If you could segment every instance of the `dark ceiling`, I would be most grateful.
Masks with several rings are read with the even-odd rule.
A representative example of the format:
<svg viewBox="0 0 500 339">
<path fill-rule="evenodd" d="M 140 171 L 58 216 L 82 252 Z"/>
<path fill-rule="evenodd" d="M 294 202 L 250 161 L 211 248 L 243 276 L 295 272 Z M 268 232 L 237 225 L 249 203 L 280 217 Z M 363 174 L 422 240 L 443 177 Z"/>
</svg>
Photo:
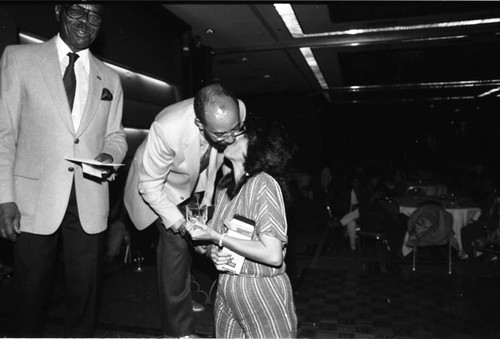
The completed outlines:
<svg viewBox="0 0 500 339">
<path fill-rule="evenodd" d="M 291 2 L 293 10 L 302 30 L 302 35 L 292 36 L 273 4 L 269 2 L 199 3 L 185 3 L 163 4 L 166 8 L 192 27 L 193 36 L 199 36 L 203 45 L 212 51 L 212 76 L 228 85 L 239 95 L 256 95 L 286 93 L 321 93 L 330 102 L 339 104 L 389 102 L 435 102 L 455 100 L 499 100 L 500 86 L 500 2 L 492 1 L 457 2 L 445 1 L 390 2 L 378 1 L 331 1 L 327 2 Z M 321 86 L 300 49 L 310 47 L 326 83 Z"/>
</svg>

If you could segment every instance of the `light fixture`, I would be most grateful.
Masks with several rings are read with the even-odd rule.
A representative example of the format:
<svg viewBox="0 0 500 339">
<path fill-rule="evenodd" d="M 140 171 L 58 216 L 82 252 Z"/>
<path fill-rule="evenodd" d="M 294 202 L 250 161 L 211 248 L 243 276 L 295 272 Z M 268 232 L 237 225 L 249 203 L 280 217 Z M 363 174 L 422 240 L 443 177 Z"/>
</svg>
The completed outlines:
<svg viewBox="0 0 500 339">
<path fill-rule="evenodd" d="M 323 75 L 315 58 L 311 49 L 312 48 L 306 47 L 301 47 L 300 50 L 310 68 L 318 81 L 320 85 L 323 89 L 328 89 L 328 85 L 325 80 Z"/>
<path fill-rule="evenodd" d="M 294 38 L 300 36 L 304 36 L 304 34 L 291 5 L 287 4 L 279 3 L 281 4 L 274 4 L 275 8 L 285 24 L 290 33 Z M 328 89 L 328 85 L 326 82 L 313 53 L 311 47 L 304 47 L 299 49 L 304 57 L 309 67 L 313 73 L 316 78 L 322 89 Z M 324 92 L 325 97 L 330 101 L 330 95 L 326 92 Z"/>
<path fill-rule="evenodd" d="M 493 89 L 492 89 L 488 91 L 482 93 L 477 96 L 479 98 L 487 96 L 500 91 L 500 87 L 498 87 Z"/>
<path fill-rule="evenodd" d="M 500 24 L 500 18 L 496 17 L 490 18 L 465 20 L 412 25 L 406 25 L 383 27 L 373 28 L 353 29 L 305 34 L 302 30 L 291 5 L 289 4 L 274 4 L 275 8 L 282 18 L 293 38 L 302 38 L 321 37 L 345 35 L 353 35 L 377 33 L 388 32 L 408 31 L 413 30 L 421 30 L 445 28 L 451 28 L 482 25 L 493 24 Z"/>
</svg>

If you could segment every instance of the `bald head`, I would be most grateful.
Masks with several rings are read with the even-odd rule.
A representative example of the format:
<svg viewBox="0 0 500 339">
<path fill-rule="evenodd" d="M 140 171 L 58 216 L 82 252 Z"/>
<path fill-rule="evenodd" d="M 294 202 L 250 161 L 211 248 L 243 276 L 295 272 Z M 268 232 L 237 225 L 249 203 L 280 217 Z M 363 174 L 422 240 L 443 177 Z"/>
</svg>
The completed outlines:
<svg viewBox="0 0 500 339">
<path fill-rule="evenodd" d="M 205 123 L 206 119 L 207 107 L 218 107 L 222 110 L 227 110 L 236 107 L 238 110 L 238 105 L 236 97 L 230 92 L 221 85 L 219 84 L 213 84 L 205 87 L 198 91 L 194 99 L 194 106 L 195 114 L 197 118 L 200 122 Z M 239 115 L 239 109 L 238 112 Z"/>
<path fill-rule="evenodd" d="M 213 84 L 205 87 L 198 92 L 194 99 L 194 108 L 196 116 L 196 122 L 199 128 L 204 131 L 206 139 L 211 143 L 215 145 L 219 148 L 223 148 L 228 144 L 234 142 L 234 132 L 239 130 L 242 125 L 240 117 L 238 101 L 232 94 L 219 84 Z"/>
</svg>

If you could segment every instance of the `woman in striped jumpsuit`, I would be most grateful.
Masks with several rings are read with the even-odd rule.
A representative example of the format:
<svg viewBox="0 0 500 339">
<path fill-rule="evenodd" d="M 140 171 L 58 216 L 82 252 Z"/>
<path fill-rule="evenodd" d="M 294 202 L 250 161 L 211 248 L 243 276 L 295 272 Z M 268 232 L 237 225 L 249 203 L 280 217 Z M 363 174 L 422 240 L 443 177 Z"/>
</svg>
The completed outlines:
<svg viewBox="0 0 500 339">
<path fill-rule="evenodd" d="M 290 280 L 285 272 L 284 256 L 286 252 L 287 236 L 287 225 L 283 195 L 287 194 L 285 184 L 280 185 L 282 175 L 290 158 L 290 152 L 286 151 L 284 135 L 280 129 L 274 128 L 270 130 L 249 126 L 246 135 L 238 136 L 235 142 L 226 148 L 224 155 L 232 163 L 232 171 L 222 179 L 216 193 L 214 214 L 208 226 L 197 224 L 192 226 L 190 233 L 193 240 L 209 241 L 213 244 L 206 248 L 206 252 L 219 270 L 223 264 L 231 263 L 232 256 L 223 254 L 220 250 L 223 246 L 245 258 L 240 274 L 220 271 L 215 307 L 216 337 L 237 338 L 292 338 L 296 336 L 297 328 L 297 319 Z M 256 222 L 250 240 L 239 239 L 226 234 L 225 222 L 237 214 Z"/>
</svg>

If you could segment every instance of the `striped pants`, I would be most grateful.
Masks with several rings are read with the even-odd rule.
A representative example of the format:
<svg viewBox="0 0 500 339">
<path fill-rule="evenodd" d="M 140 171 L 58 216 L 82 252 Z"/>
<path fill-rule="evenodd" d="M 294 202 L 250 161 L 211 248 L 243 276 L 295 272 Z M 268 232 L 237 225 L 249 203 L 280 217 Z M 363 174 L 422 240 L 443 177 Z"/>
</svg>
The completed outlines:
<svg viewBox="0 0 500 339">
<path fill-rule="evenodd" d="M 297 319 L 290 280 L 286 274 L 273 277 L 252 277 L 227 274 L 219 274 L 217 296 L 215 302 L 215 316 L 216 338 L 295 338 L 297 333 Z"/>
</svg>

